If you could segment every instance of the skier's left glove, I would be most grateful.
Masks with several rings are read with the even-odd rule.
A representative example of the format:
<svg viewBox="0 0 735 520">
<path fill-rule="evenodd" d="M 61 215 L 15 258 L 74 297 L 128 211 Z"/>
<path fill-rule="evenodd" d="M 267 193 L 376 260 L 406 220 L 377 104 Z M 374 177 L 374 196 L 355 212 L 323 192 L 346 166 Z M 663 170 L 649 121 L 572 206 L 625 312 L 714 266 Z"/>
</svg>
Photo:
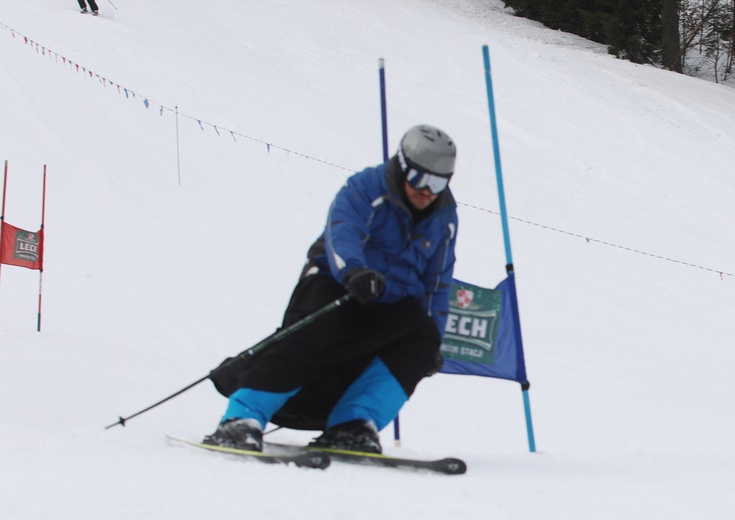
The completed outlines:
<svg viewBox="0 0 735 520">
<path fill-rule="evenodd" d="M 374 299 L 379 297 L 385 290 L 385 279 L 382 273 L 377 271 L 365 268 L 354 268 L 347 272 L 344 277 L 344 285 L 350 295 L 359 303 L 363 305 Z"/>
</svg>

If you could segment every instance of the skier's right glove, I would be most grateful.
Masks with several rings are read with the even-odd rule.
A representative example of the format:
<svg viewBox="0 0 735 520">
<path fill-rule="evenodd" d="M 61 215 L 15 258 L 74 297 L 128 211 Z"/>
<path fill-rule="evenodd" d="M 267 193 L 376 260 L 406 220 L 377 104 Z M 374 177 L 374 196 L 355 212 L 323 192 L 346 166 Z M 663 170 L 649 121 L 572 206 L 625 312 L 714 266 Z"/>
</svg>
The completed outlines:
<svg viewBox="0 0 735 520">
<path fill-rule="evenodd" d="M 377 271 L 365 268 L 354 268 L 347 272 L 344 277 L 344 285 L 350 295 L 359 303 L 363 305 L 374 299 L 379 297 L 385 290 L 385 279 L 382 273 Z"/>
</svg>

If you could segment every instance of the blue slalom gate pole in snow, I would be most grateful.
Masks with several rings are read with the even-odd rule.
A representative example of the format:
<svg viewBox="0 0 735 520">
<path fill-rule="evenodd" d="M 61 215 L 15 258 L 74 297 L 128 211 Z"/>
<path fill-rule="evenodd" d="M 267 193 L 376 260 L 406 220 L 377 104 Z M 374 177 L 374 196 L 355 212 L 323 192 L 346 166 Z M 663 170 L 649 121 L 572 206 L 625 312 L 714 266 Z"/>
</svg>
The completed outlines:
<svg viewBox="0 0 735 520">
<path fill-rule="evenodd" d="M 531 452 L 536 452 L 528 391 L 531 386 L 526 377 L 518 306 L 512 255 L 511 251 L 510 238 L 502 172 L 493 90 L 489 52 L 488 45 L 483 45 L 483 52 L 491 132 L 499 201 L 506 256 L 506 268 L 510 289 L 510 294 L 513 300 L 512 307 L 514 326 L 514 334 L 520 359 L 520 381 L 523 397 L 529 448 Z"/>
<path fill-rule="evenodd" d="M 387 129 L 387 109 L 385 83 L 385 74 L 384 59 L 380 58 L 379 63 L 380 90 L 381 104 L 381 116 L 382 138 L 383 159 L 385 163 L 389 160 Z"/>
<path fill-rule="evenodd" d="M 379 62 L 380 98 L 381 102 L 381 117 L 382 141 L 383 161 L 388 162 L 389 158 L 387 128 L 387 108 L 385 82 L 385 72 L 384 59 L 380 57 Z M 394 442 L 396 446 L 400 446 L 400 427 L 399 416 L 397 415 L 393 421 L 394 427 Z"/>
</svg>

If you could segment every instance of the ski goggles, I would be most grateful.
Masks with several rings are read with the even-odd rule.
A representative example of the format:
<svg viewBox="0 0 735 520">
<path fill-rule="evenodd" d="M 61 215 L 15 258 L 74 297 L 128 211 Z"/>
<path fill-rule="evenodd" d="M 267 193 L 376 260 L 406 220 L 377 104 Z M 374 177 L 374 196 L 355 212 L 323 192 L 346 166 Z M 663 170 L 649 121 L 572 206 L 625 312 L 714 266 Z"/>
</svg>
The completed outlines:
<svg viewBox="0 0 735 520">
<path fill-rule="evenodd" d="M 451 175 L 447 176 L 423 172 L 413 168 L 409 168 L 407 173 L 406 182 L 416 190 L 421 190 L 427 188 L 433 195 L 437 195 L 446 189 L 450 181 Z"/>
<path fill-rule="evenodd" d="M 416 190 L 420 190 L 428 188 L 433 195 L 438 195 L 447 188 L 452 175 L 451 173 L 443 175 L 439 174 L 424 172 L 410 166 L 406 159 L 401 146 L 399 146 L 397 154 L 400 166 L 406 174 L 406 182 Z"/>
</svg>

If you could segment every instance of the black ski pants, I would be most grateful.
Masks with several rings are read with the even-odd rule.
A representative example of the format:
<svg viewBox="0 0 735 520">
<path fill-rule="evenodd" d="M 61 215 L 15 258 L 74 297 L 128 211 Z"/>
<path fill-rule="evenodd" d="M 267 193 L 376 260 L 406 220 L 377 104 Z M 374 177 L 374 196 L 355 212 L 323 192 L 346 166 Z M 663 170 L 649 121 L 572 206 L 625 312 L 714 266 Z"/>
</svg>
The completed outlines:
<svg viewBox="0 0 735 520">
<path fill-rule="evenodd" d="M 86 3 L 90 5 L 89 6 L 90 10 L 94 11 L 98 11 L 98 7 L 95 1 L 96 0 L 86 0 Z M 88 6 L 85 4 L 85 0 L 78 0 L 78 2 L 80 6 L 80 8 L 84 9 Z"/>
<path fill-rule="evenodd" d="M 242 387 L 273 392 L 284 392 L 302 388 L 274 417 L 272 422 L 289 428 L 306 429 L 322 429 L 331 410 L 347 388 L 378 355 L 408 396 L 412 395 L 419 381 L 437 371 L 441 363 L 439 352 L 441 338 L 434 321 L 416 299 L 408 298 L 395 303 L 387 304 L 372 303 L 363 306 L 354 301 L 350 301 L 328 313 L 243 362 L 238 361 L 212 379 L 219 391 L 227 396 Z M 345 289 L 330 276 L 315 274 L 301 279 L 294 291 L 284 317 L 284 328 L 322 308 L 345 294 Z"/>
</svg>

